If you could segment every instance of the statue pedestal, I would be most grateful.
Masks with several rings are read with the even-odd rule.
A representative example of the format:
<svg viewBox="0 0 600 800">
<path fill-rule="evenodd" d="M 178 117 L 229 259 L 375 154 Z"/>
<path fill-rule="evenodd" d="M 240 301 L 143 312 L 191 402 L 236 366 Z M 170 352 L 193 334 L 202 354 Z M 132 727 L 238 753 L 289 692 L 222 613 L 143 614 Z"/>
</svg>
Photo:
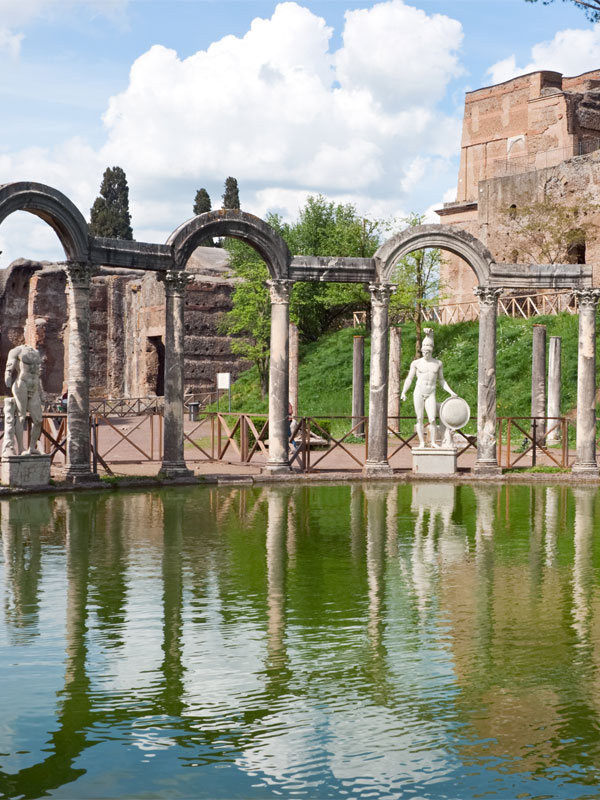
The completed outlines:
<svg viewBox="0 0 600 800">
<path fill-rule="evenodd" d="M 448 475 L 456 473 L 457 454 L 457 449 L 453 448 L 448 448 L 418 447 L 412 449 L 413 472 L 417 474 L 440 475 Z"/>
<path fill-rule="evenodd" d="M 38 454 L 24 454 L 20 455 L 11 455 L 3 457 L 0 468 L 0 479 L 3 484 L 16 487 L 28 487 L 49 485 L 50 479 L 50 471 L 51 459 L 50 455 Z"/>
</svg>

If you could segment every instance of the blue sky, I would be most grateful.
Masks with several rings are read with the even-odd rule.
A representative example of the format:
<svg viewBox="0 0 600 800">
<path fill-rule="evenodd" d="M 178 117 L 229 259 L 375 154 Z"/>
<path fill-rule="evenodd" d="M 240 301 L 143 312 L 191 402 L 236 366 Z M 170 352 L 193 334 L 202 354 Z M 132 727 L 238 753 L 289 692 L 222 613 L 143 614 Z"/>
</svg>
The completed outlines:
<svg viewBox="0 0 600 800">
<path fill-rule="evenodd" d="M 456 181 L 464 92 L 534 69 L 555 69 L 570 75 L 600 67 L 600 26 L 593 26 L 572 3 L 558 1 L 547 7 L 518 0 L 420 0 L 285 2 L 237 0 L 0 0 L 0 182 L 35 179 L 64 191 L 87 217 L 106 166 L 121 165 L 129 177 L 134 238 L 161 242 L 190 215 L 196 189 L 205 186 L 218 208 L 226 176 L 237 176 L 243 209 L 263 216 L 270 210 L 292 219 L 308 194 L 320 192 L 336 200 L 355 203 L 361 214 L 399 218 L 412 211 L 424 212 L 453 197 Z M 32 216 L 18 212 L 0 226 L 0 269 L 19 256 L 42 259 L 63 258 L 53 231 Z"/>
</svg>

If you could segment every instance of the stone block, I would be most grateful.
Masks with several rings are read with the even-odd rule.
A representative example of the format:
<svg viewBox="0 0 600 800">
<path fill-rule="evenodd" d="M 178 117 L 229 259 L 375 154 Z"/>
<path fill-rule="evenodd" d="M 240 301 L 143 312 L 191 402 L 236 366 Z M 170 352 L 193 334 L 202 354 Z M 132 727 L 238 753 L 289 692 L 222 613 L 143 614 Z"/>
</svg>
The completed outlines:
<svg viewBox="0 0 600 800">
<path fill-rule="evenodd" d="M 28 487 L 49 485 L 50 479 L 50 471 L 51 459 L 50 455 L 38 454 L 23 454 L 3 457 L 0 468 L 0 476 L 2 484 L 17 487 Z"/>
<path fill-rule="evenodd" d="M 456 473 L 457 450 L 454 448 L 437 448 L 425 447 L 425 448 L 412 448 L 413 466 L 413 472 L 417 474 L 440 475 L 450 475 Z"/>
</svg>

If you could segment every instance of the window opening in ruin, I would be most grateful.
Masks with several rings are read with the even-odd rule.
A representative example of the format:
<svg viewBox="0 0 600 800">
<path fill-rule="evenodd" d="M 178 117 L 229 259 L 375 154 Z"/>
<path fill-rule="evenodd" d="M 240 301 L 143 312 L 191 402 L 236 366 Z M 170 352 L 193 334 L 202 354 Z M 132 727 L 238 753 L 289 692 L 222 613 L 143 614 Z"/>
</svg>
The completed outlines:
<svg viewBox="0 0 600 800">
<path fill-rule="evenodd" d="M 581 230 L 570 231 L 569 238 L 569 243 L 567 247 L 567 263 L 576 264 L 586 264 L 586 251 L 585 232 Z"/>
<path fill-rule="evenodd" d="M 164 357 L 165 353 L 164 344 L 161 336 L 151 336 L 147 337 L 146 348 L 146 393 L 149 395 L 164 396 Z"/>
<path fill-rule="evenodd" d="M 508 211 L 508 215 L 510 219 L 515 219 L 517 214 L 517 208 L 516 204 L 511 204 L 509 207 Z"/>
<path fill-rule="evenodd" d="M 517 249 L 513 249 L 511 252 L 511 260 L 514 264 L 518 263 L 519 255 L 519 253 Z"/>
</svg>

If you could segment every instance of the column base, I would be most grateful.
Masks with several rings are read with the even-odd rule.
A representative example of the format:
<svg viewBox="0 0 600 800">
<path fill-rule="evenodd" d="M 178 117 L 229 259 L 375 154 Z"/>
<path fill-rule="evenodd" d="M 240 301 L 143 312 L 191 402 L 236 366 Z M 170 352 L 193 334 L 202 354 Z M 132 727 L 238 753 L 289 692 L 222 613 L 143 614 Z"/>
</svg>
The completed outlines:
<svg viewBox="0 0 600 800">
<path fill-rule="evenodd" d="M 393 471 L 388 462 L 386 461 L 371 461 L 367 460 L 363 469 L 364 474 L 368 477 L 389 477 L 393 476 Z"/>
<path fill-rule="evenodd" d="M 600 475 L 600 471 L 596 462 L 595 461 L 591 462 L 581 462 L 573 464 L 572 469 L 572 474 L 578 474 L 583 476 L 592 477 L 597 477 Z"/>
<path fill-rule="evenodd" d="M 83 466 L 77 466 L 67 466 L 59 472 L 58 476 L 61 481 L 74 485 L 98 483 L 100 479 L 98 474 L 91 471 L 87 465 Z"/>
<path fill-rule="evenodd" d="M 187 467 L 184 461 L 180 462 L 162 462 L 159 476 L 164 478 L 171 479 L 186 478 L 193 477 L 194 472 Z"/>
<path fill-rule="evenodd" d="M 265 468 L 267 472 L 271 475 L 284 474 L 289 474 L 291 471 L 291 467 L 289 461 L 268 461 Z"/>
<path fill-rule="evenodd" d="M 493 461 L 476 461 L 476 462 L 473 468 L 473 473 L 478 476 L 489 477 L 493 477 L 502 475 L 502 469 L 495 460 Z"/>
</svg>

